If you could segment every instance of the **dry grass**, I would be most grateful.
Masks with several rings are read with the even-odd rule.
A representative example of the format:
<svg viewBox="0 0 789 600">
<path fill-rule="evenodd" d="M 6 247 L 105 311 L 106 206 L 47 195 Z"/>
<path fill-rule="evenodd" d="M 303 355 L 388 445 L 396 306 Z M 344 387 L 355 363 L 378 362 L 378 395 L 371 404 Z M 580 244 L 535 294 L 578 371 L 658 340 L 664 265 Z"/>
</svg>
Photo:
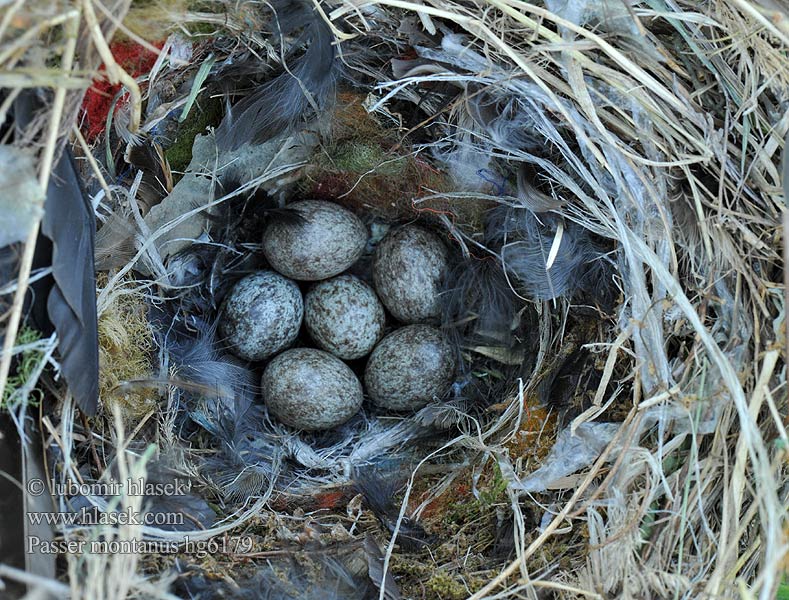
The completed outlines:
<svg viewBox="0 0 789 600">
<path fill-rule="evenodd" d="M 524 393 L 502 399 L 502 412 L 488 422 L 470 422 L 467 430 L 423 460 L 419 468 L 441 453 L 457 450 L 483 470 L 497 464 L 507 484 L 499 501 L 513 518 L 516 557 L 467 590 L 470 598 L 532 598 L 548 589 L 558 597 L 711 598 L 772 598 L 777 593 L 787 546 L 783 528 L 787 506 L 786 299 L 782 269 L 784 195 L 780 161 L 789 124 L 789 17 L 777 7 L 745 0 L 690 2 L 652 0 L 627 9 L 618 2 L 570 5 L 598 11 L 586 20 L 520 0 L 451 1 L 347 0 L 326 11 L 328 20 L 352 24 L 338 37 L 396 45 L 398 17 L 415 13 L 427 30 L 462 32 L 462 44 L 433 53 L 439 72 L 392 81 L 379 75 L 377 110 L 384 111 L 390 101 L 413 98 L 414 90 L 443 81 L 527 110 L 551 151 L 538 163 L 559 196 L 568 201 L 560 213 L 616 246 L 623 293 L 614 326 L 595 345 L 607 369 L 592 406 L 571 425 L 605 419 L 606 389 L 622 388 L 617 403 L 628 411 L 610 445 L 561 492 L 553 493 L 549 519 L 540 530 L 526 525 L 522 507 L 537 504 L 519 489 L 519 482 L 539 465 L 541 456 L 523 461 L 515 437 L 524 425 Z M 109 61 L 107 44 L 129 3 L 110 6 L 111 20 L 91 0 L 68 2 L 9 2 L 0 14 L 0 84 L 11 99 L 22 87 L 43 86 L 53 90 L 51 112 L 18 142 L 39 154 L 39 183 L 45 188 L 59 147 L 73 129 L 81 95 L 101 59 Z M 110 599 L 159 593 L 139 576 L 136 557 L 85 557 L 70 567 L 72 596 Z M 493 132 L 476 124 L 464 102 L 427 117 L 443 128 L 446 140 L 517 163 L 535 159 L 503 145 Z M 0 363 L 0 398 L 6 385 L 32 261 L 37 226 L 28 235 Z M 562 302 L 541 307 L 556 318 L 542 318 L 540 355 L 533 379 L 522 382 L 527 398 L 535 389 L 540 364 L 562 344 Z M 131 131 L 140 123 L 142 93 L 134 81 L 111 61 L 107 73 L 131 93 Z M 99 297 L 100 307 L 116 307 L 126 284 L 126 268 L 110 279 Z M 73 406 L 67 399 L 57 435 L 65 458 L 72 454 Z M 207 13 L 179 14 L 182 23 L 205 22 L 239 33 L 244 24 Z M 221 526 L 198 534 L 205 537 L 226 531 L 259 513 L 265 496 Z M 422 508 L 439 498 L 458 474 L 454 472 L 423 499 Z M 174 540 L 179 536 L 152 531 L 115 533 Z M 543 568 L 560 543 L 563 548 L 561 567 Z M 409 482 L 400 517 L 406 514 L 418 468 Z M 393 564 L 394 541 L 386 551 L 386 564 Z M 440 189 L 430 191 L 445 202 L 452 197 Z M 147 252 L 158 232 L 154 232 L 137 256 Z"/>
</svg>

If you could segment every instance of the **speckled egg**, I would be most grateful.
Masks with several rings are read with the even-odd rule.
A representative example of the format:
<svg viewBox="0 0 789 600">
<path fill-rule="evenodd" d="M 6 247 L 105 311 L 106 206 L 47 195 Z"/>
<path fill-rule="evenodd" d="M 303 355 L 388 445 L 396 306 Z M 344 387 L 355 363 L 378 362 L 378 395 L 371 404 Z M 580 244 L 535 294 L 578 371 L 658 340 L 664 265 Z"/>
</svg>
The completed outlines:
<svg viewBox="0 0 789 600">
<path fill-rule="evenodd" d="M 297 348 L 283 352 L 269 363 L 262 376 L 262 388 L 263 398 L 271 415 L 281 422 L 293 428 L 310 431 L 331 429 L 344 423 L 360 410 L 363 400 L 363 392 L 360 382 L 348 366 L 335 356 L 320 350 L 309 348 Z"/>
<path fill-rule="evenodd" d="M 447 391 L 453 381 L 456 364 L 456 358 L 452 347 L 440 330 L 429 325 L 409 325 L 396 330 L 385 337 L 376 347 L 369 358 L 364 377 L 367 392 L 373 403 L 382 408 L 394 411 L 418 410 L 435 398 L 441 398 Z"/>
<path fill-rule="evenodd" d="M 438 299 L 441 280 L 448 267 L 448 250 L 439 237 L 431 231 L 417 225 L 406 225 L 390 231 L 379 244 L 374 255 L 373 268 L 373 275 L 375 287 L 383 303 L 396 319 L 404 323 L 428 323 L 438 321 L 440 310 Z"/>
<path fill-rule="evenodd" d="M 347 360 L 360 358 L 368 354 L 383 335 L 385 316 L 383 306 L 371 287 L 355 276 L 349 275 L 342 275 L 317 284 L 305 295 L 304 320 L 308 331 L 318 346 L 338 357 Z"/>
<path fill-rule="evenodd" d="M 263 237 L 263 251 L 266 258 L 274 269 L 290 278 L 302 281 L 316 281 L 333 277 L 350 267 L 362 255 L 367 239 L 367 228 L 357 216 L 336 204 L 326 201 L 306 200 L 289 204 L 288 207 L 298 212 L 304 219 L 303 223 L 273 222 L 265 230 Z"/>
<path fill-rule="evenodd" d="M 222 339 L 234 354 L 241 358 L 252 361 L 262 360 L 278 352 L 293 342 L 297 337 L 303 317 L 303 300 L 297 284 L 279 274 L 272 271 L 262 271 L 250 275 L 240 280 L 230 291 L 224 301 L 222 308 L 219 329 Z"/>
</svg>

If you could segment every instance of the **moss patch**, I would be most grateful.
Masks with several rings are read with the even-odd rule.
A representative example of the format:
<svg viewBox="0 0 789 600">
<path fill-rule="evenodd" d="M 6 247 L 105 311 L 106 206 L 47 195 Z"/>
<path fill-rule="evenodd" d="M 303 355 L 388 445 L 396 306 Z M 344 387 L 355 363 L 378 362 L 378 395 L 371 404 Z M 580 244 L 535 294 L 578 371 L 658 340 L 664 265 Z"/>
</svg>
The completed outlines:
<svg viewBox="0 0 789 600">
<path fill-rule="evenodd" d="M 321 199 L 334 200 L 356 211 L 360 210 L 385 219 L 413 217 L 423 212 L 447 212 L 452 220 L 464 222 L 470 220 L 464 215 L 455 214 L 454 207 L 469 203 L 448 203 L 424 198 L 433 194 L 451 191 L 454 186 L 448 176 L 425 160 L 414 154 L 403 132 L 395 128 L 382 125 L 364 109 L 364 95 L 349 92 L 339 93 L 337 105 L 333 113 L 332 129 L 325 146 L 307 170 L 301 186 L 303 194 Z M 478 209 L 482 203 L 477 202 L 473 206 Z"/>
<path fill-rule="evenodd" d="M 120 387 L 124 382 L 151 377 L 151 357 L 153 342 L 143 303 L 139 296 L 128 294 L 118 294 L 112 304 L 102 312 L 98 321 L 100 370 L 99 377 L 99 394 L 102 402 L 116 402 L 120 404 L 124 418 L 130 423 L 135 422 L 153 409 L 158 402 L 158 392 L 150 389 L 135 389 L 125 390 Z M 100 286 L 106 283 L 106 274 L 97 282 Z"/>
<path fill-rule="evenodd" d="M 14 397 L 29 381 L 34 372 L 39 368 L 43 359 L 43 353 L 35 348 L 21 352 L 16 359 L 16 367 L 13 373 L 9 375 L 0 405 L 0 409 L 5 410 L 9 409 L 9 403 L 17 405 L 24 401 L 30 406 L 38 406 L 43 394 L 41 390 L 35 389 L 29 391 L 27 398 L 21 397 Z M 40 332 L 25 325 L 19 332 L 15 346 L 21 346 L 33 344 L 41 339 Z"/>
<path fill-rule="evenodd" d="M 180 179 L 180 175 L 190 163 L 192 156 L 192 149 L 195 137 L 200 134 L 204 133 L 207 127 L 218 125 L 222 117 L 222 105 L 219 98 L 199 97 L 189 114 L 184 122 L 178 125 L 174 138 L 165 151 L 165 155 L 173 171 L 174 182 Z"/>
</svg>

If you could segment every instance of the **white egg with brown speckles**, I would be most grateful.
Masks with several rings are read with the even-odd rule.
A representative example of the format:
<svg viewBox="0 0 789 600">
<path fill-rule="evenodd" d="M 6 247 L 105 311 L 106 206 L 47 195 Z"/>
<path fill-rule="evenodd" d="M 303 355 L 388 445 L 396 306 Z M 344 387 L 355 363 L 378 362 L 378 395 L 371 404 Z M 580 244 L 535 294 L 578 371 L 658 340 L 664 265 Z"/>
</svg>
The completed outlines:
<svg viewBox="0 0 789 600">
<path fill-rule="evenodd" d="M 364 378 L 366 390 L 373 403 L 382 408 L 394 411 L 409 411 L 419 409 L 435 399 L 442 398 L 452 384 L 456 367 L 456 356 L 450 343 L 439 329 L 426 325 L 409 325 L 396 330 L 385 337 L 374 349 L 367 363 Z"/>
<path fill-rule="evenodd" d="M 306 200 L 290 204 L 286 207 L 297 212 L 304 218 L 302 223 L 275 221 L 268 225 L 264 231 L 262 247 L 264 255 L 274 269 L 290 278 L 301 281 L 318 281 L 332 277 L 348 269 L 363 253 L 368 237 L 366 227 L 355 214 L 330 201 Z"/>
<path fill-rule="evenodd" d="M 261 271 L 245 277 L 235 284 L 223 302 L 219 325 L 220 335 L 233 354 L 246 360 L 255 361 L 266 359 L 290 345 L 297 337 L 303 317 L 303 302 L 301 293 L 296 283 L 272 271 Z"/>
<path fill-rule="evenodd" d="M 396 319 L 404 323 L 434 323 L 438 321 L 440 313 L 439 297 L 442 279 L 448 268 L 448 249 L 435 233 L 416 225 L 405 225 L 389 232 L 379 244 L 374 255 L 373 268 L 373 275 L 375 287 L 383 303 Z"/>
<path fill-rule="evenodd" d="M 273 359 L 265 369 L 261 380 L 263 399 L 271 415 L 284 424 L 297 429 L 312 431 L 332 429 L 346 422 L 358 412 L 363 402 L 363 393 L 361 384 L 351 369 L 339 359 L 327 352 L 310 348 L 296 348 L 284 352 Z"/>
<path fill-rule="evenodd" d="M 318 346 L 338 357 L 347 360 L 357 359 L 367 355 L 384 334 L 385 314 L 383 306 L 372 288 L 357 277 L 350 275 L 341 275 L 317 284 L 305 295 L 304 322 L 309 333 Z"/>
</svg>

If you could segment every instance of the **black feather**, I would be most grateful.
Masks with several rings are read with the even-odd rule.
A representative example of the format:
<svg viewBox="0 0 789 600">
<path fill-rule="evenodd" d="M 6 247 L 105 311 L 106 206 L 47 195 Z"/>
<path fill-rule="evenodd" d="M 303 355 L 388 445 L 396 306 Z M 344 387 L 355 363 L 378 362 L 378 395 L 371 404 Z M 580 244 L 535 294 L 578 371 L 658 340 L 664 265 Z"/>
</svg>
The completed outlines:
<svg viewBox="0 0 789 600">
<path fill-rule="evenodd" d="M 458 262 L 451 270 L 444 283 L 441 295 L 443 329 L 449 336 L 454 338 L 455 346 L 459 348 L 482 342 L 491 342 L 508 347 L 512 344 L 512 328 L 515 315 L 515 294 L 511 288 L 501 267 L 500 261 L 493 257 L 486 257 L 482 259 L 472 257 Z"/>
<path fill-rule="evenodd" d="M 96 224 L 92 205 L 84 190 L 70 147 L 66 145 L 54 166 L 48 185 L 40 234 L 36 243 L 33 268 L 42 268 L 52 265 L 52 277 L 43 278 L 31 286 L 34 295 L 31 308 L 31 316 L 40 330 L 47 333 L 54 327 L 58 337 L 58 347 L 61 372 L 79 407 L 88 414 L 95 414 L 98 406 L 98 382 L 99 362 L 97 312 L 95 297 L 94 240 Z M 19 95 L 14 104 L 14 118 L 18 130 L 23 131 L 45 107 L 46 97 L 32 90 Z"/>
<path fill-rule="evenodd" d="M 235 149 L 246 143 L 260 143 L 293 130 L 299 122 L 326 109 L 335 87 L 338 65 L 331 29 L 311 3 L 305 0 L 275 0 L 271 5 L 274 12 L 274 33 L 283 49 L 284 72 L 263 84 L 232 107 L 222 121 L 216 132 L 217 145 L 222 149 Z M 286 50 L 286 38 L 296 36 Z M 305 45 L 306 49 L 301 54 L 297 54 Z"/>
<path fill-rule="evenodd" d="M 395 503 L 396 494 L 402 486 L 398 480 L 398 475 L 383 476 L 380 472 L 370 469 L 358 469 L 355 475 L 356 487 L 363 496 L 366 504 L 388 531 L 393 534 L 399 517 L 400 509 Z M 434 536 L 429 535 L 417 521 L 405 515 L 399 525 L 397 541 L 403 550 L 410 551 L 416 551 L 428 546 L 435 541 Z"/>
<path fill-rule="evenodd" d="M 97 313 L 95 294 L 94 245 L 95 223 L 93 208 L 82 187 L 70 148 L 66 148 L 53 171 L 47 193 L 44 218 L 42 222 L 42 233 L 52 241 L 52 271 L 54 283 L 47 299 L 47 313 L 57 332 L 61 371 L 79 407 L 88 414 L 95 414 L 98 404 L 98 385 L 99 363 Z"/>
<path fill-rule="evenodd" d="M 141 215 L 145 216 L 149 210 L 171 192 L 173 188 L 173 180 L 169 164 L 161 146 L 150 138 L 143 137 L 128 144 L 123 158 L 132 168 L 132 172 L 126 179 L 127 185 L 132 182 L 138 171 L 142 171 L 143 175 L 137 194 Z"/>
</svg>

